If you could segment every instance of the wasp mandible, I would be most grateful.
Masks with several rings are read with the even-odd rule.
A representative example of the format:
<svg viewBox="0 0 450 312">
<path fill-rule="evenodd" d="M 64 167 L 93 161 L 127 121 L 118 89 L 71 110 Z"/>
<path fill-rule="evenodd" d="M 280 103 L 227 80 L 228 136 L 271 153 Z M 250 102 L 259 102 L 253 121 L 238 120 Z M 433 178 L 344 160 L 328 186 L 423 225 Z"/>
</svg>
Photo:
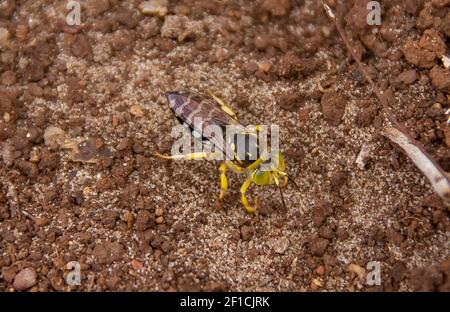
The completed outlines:
<svg viewBox="0 0 450 312">
<path fill-rule="evenodd" d="M 293 185 L 299 190 L 298 185 L 288 177 L 284 158 L 280 150 L 268 152 L 265 148 L 260 147 L 259 132 L 262 126 L 258 125 L 253 131 L 241 125 L 237 120 L 236 115 L 229 105 L 209 91 L 210 97 L 191 92 L 167 92 L 165 95 L 171 109 L 178 121 L 186 126 L 195 138 L 199 138 L 208 143 L 212 143 L 220 152 L 231 151 L 231 157 L 226 158 L 219 168 L 221 189 L 219 200 L 223 200 L 228 187 L 227 170 L 240 174 L 245 174 L 246 178 L 240 189 L 242 203 L 248 213 L 253 213 L 258 207 L 257 197 L 253 206 L 249 204 L 246 193 L 251 184 L 262 186 L 275 184 L 280 192 L 282 203 L 286 209 L 282 188 L 288 185 L 288 180 L 292 181 Z M 203 151 L 171 156 L 154 153 L 155 156 L 165 159 L 176 160 L 214 159 L 217 152 L 207 152 Z M 210 126 L 216 126 L 223 130 L 222 135 L 231 125 L 236 129 L 232 136 L 216 135 L 212 132 L 204 131 Z M 239 142 L 245 142 L 243 149 L 244 153 L 239 152 Z M 193 122 L 201 118 L 201 123 Z"/>
</svg>

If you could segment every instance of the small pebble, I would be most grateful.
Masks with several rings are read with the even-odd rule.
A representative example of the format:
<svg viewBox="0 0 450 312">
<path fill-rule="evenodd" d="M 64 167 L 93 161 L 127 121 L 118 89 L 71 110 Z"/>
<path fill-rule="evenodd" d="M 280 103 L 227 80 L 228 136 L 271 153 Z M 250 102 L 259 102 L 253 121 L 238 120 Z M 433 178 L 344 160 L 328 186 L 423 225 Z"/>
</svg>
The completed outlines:
<svg viewBox="0 0 450 312">
<path fill-rule="evenodd" d="M 288 239 L 284 237 L 281 238 L 274 241 L 273 242 L 273 248 L 276 253 L 280 254 L 284 254 L 287 250 L 289 246 L 290 243 Z"/>
<path fill-rule="evenodd" d="M 272 63 L 269 61 L 265 60 L 258 63 L 259 70 L 260 70 L 266 73 L 269 72 L 272 67 Z"/>
<path fill-rule="evenodd" d="M 144 116 L 144 113 L 139 105 L 133 105 L 130 109 L 130 113 L 134 116 L 139 118 Z"/>
<path fill-rule="evenodd" d="M 352 272 L 357 274 L 360 279 L 360 280 L 364 280 L 366 276 L 366 270 L 362 267 L 356 264 L 350 264 L 348 267 L 348 271 Z"/>
<path fill-rule="evenodd" d="M 89 187 L 87 186 L 83 188 L 83 195 L 86 197 L 90 197 L 88 196 L 92 195 L 92 189 Z"/>
<path fill-rule="evenodd" d="M 263 35 L 260 35 L 256 36 L 254 41 L 255 47 L 259 50 L 263 50 L 267 48 L 270 40 L 267 36 Z"/>
<path fill-rule="evenodd" d="M 321 287 L 322 287 L 323 283 L 322 283 L 321 279 L 317 278 L 318 279 L 313 279 L 311 284 L 311 288 L 316 290 L 317 289 Z"/>
<path fill-rule="evenodd" d="M 120 141 L 119 145 L 115 148 L 119 151 L 121 151 L 125 150 L 131 146 L 131 142 L 129 138 L 124 138 Z"/>
<path fill-rule="evenodd" d="M 40 159 L 40 150 L 36 149 L 33 149 L 30 153 L 30 157 L 29 161 L 32 163 L 39 163 Z"/>
<path fill-rule="evenodd" d="M 36 225 L 40 227 L 43 226 L 47 225 L 49 222 L 49 220 L 45 218 L 41 217 L 36 217 L 35 220 L 34 219 Z"/>
<path fill-rule="evenodd" d="M 13 285 L 14 289 L 19 290 L 17 291 L 22 291 L 32 287 L 33 286 L 37 283 L 37 277 L 36 272 L 34 268 L 29 267 L 24 269 L 17 274 L 14 279 Z"/>
<path fill-rule="evenodd" d="M 445 55 L 444 54 L 441 58 L 444 66 L 447 70 L 448 69 L 450 68 L 450 57 Z"/>
<path fill-rule="evenodd" d="M 242 240 L 247 241 L 248 241 L 253 237 L 254 233 L 254 228 L 252 226 L 244 225 L 243 225 L 240 230 L 241 234 Z"/>
<path fill-rule="evenodd" d="M 7 46 L 8 40 L 10 36 L 10 34 L 7 28 L 1 27 L 0 30 L 0 47 L 5 47 Z"/>
<path fill-rule="evenodd" d="M 151 1 L 146 1 L 142 2 L 139 6 L 139 8 L 143 14 L 163 17 L 167 14 L 168 10 L 167 5 L 168 7 L 168 1 L 166 0 L 149 0 Z"/>
<path fill-rule="evenodd" d="M 39 86 L 35 84 L 30 84 L 32 85 L 29 85 L 28 89 L 31 95 L 37 97 L 42 97 L 44 94 L 44 90 Z"/>
<path fill-rule="evenodd" d="M 53 126 L 50 126 L 45 129 L 44 136 L 45 145 L 49 146 L 50 145 L 54 143 L 58 143 L 63 137 L 64 139 L 65 133 L 61 128 Z"/>
<path fill-rule="evenodd" d="M 161 217 L 163 214 L 163 208 L 156 208 L 155 211 L 155 216 L 157 217 Z"/>
<path fill-rule="evenodd" d="M 6 71 L 1 75 L 0 79 L 2 84 L 6 86 L 10 86 L 15 84 L 16 82 L 16 75 L 14 71 Z"/>
<path fill-rule="evenodd" d="M 318 275 L 324 275 L 325 271 L 325 268 L 321 265 L 317 267 L 315 271 Z"/>
<path fill-rule="evenodd" d="M 6 123 L 10 122 L 11 118 L 11 115 L 7 112 L 6 111 L 3 115 L 3 119 Z"/>
<path fill-rule="evenodd" d="M 405 71 L 398 75 L 395 80 L 398 83 L 402 83 L 406 85 L 412 84 L 414 82 L 418 79 L 418 75 L 416 71 L 412 69 L 412 70 Z"/>
<path fill-rule="evenodd" d="M 131 264 L 133 268 L 133 269 L 138 270 L 142 270 L 144 267 L 142 263 L 136 260 L 132 260 Z"/>
</svg>

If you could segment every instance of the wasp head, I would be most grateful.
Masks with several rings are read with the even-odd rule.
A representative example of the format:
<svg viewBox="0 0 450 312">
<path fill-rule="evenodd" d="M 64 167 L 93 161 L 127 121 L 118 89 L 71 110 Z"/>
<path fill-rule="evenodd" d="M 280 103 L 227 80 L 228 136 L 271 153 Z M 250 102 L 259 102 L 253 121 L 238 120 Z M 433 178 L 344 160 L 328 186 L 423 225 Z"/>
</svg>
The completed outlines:
<svg viewBox="0 0 450 312">
<path fill-rule="evenodd" d="M 280 150 L 272 152 L 270 157 L 262 162 L 261 165 L 254 169 L 251 176 L 252 181 L 257 185 L 268 185 L 274 183 L 278 185 L 279 178 L 283 176 L 287 176 L 285 172 L 285 163 L 284 158 Z"/>
</svg>

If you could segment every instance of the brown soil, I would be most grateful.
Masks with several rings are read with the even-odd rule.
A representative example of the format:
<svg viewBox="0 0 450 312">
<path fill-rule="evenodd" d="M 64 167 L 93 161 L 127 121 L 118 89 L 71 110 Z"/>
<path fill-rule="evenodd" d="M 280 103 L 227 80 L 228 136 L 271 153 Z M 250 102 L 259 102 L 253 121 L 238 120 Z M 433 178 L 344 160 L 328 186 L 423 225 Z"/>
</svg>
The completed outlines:
<svg viewBox="0 0 450 312">
<path fill-rule="evenodd" d="M 67 26 L 65 1 L 35 0 L 1 0 L 0 11 L 0 290 L 85 290 L 277 290 L 286 291 L 315 290 L 450 290 L 450 259 L 448 255 L 449 212 L 414 165 L 380 134 L 387 124 L 375 98 L 342 45 L 335 30 L 318 1 L 287 0 L 231 1 L 199 0 L 169 1 L 166 17 L 142 15 L 138 0 L 82 0 L 82 26 Z M 450 74 L 441 61 L 442 54 L 449 53 L 450 13 L 448 0 L 411 0 L 383 2 L 382 26 L 367 26 L 366 1 L 330 1 L 341 18 L 357 52 L 385 93 L 394 112 L 446 171 L 450 171 L 450 133 L 445 112 L 449 108 Z M 230 190 L 223 205 L 214 204 L 220 189 L 217 162 L 166 162 L 151 157 L 152 151 L 168 152 L 172 143 L 171 128 L 177 123 L 170 112 L 163 92 L 182 89 L 204 92 L 209 88 L 232 105 L 243 124 L 279 124 L 289 172 L 296 177 L 301 193 L 290 187 L 285 191 L 287 211 L 283 209 L 275 187 L 252 187 L 251 197 L 259 196 L 260 210 L 254 215 L 246 214 L 239 201 L 240 176 L 230 176 Z M 382 285 L 373 287 L 365 285 L 366 263 L 380 261 Z M 79 261 L 82 274 L 81 286 L 67 286 L 65 280 L 69 261 Z"/>
</svg>

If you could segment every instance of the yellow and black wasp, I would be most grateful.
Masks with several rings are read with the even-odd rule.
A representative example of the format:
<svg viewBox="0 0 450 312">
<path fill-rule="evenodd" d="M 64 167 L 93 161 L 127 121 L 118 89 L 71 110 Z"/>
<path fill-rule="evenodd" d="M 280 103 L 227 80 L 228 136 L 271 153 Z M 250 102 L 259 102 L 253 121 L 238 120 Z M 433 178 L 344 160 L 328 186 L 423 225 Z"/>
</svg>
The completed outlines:
<svg viewBox="0 0 450 312">
<path fill-rule="evenodd" d="M 246 196 L 246 192 L 252 183 L 261 186 L 275 184 L 280 192 L 283 206 L 286 207 L 283 195 L 282 188 L 288 184 L 288 175 L 285 170 L 285 161 L 281 151 L 277 150 L 268 153 L 265 149 L 261 151 L 258 132 L 261 126 L 255 126 L 255 130 L 250 130 L 238 123 L 236 115 L 228 104 L 210 92 L 210 97 L 203 96 L 193 92 L 166 92 L 166 97 L 170 107 L 177 119 L 189 129 L 194 137 L 199 138 L 199 133 L 202 140 L 213 144 L 220 152 L 231 151 L 233 157 L 228 157 L 220 166 L 220 173 L 221 189 L 219 200 L 223 200 L 228 186 L 226 173 L 228 169 L 236 173 L 245 174 L 246 178 L 240 189 L 242 203 L 248 213 L 254 212 L 257 208 L 257 198 L 254 205 L 250 205 Z M 170 156 L 158 153 L 154 155 L 164 159 L 179 160 L 214 159 L 217 152 L 206 152 L 202 151 Z M 238 130 L 234 132 L 232 136 L 218 135 L 204 130 L 210 126 L 216 126 L 222 129 L 222 135 L 231 126 Z M 238 142 L 245 142 L 244 153 L 239 153 Z M 203 121 L 199 123 L 193 121 L 199 119 Z M 299 189 L 295 182 L 291 180 L 296 188 Z"/>
</svg>

